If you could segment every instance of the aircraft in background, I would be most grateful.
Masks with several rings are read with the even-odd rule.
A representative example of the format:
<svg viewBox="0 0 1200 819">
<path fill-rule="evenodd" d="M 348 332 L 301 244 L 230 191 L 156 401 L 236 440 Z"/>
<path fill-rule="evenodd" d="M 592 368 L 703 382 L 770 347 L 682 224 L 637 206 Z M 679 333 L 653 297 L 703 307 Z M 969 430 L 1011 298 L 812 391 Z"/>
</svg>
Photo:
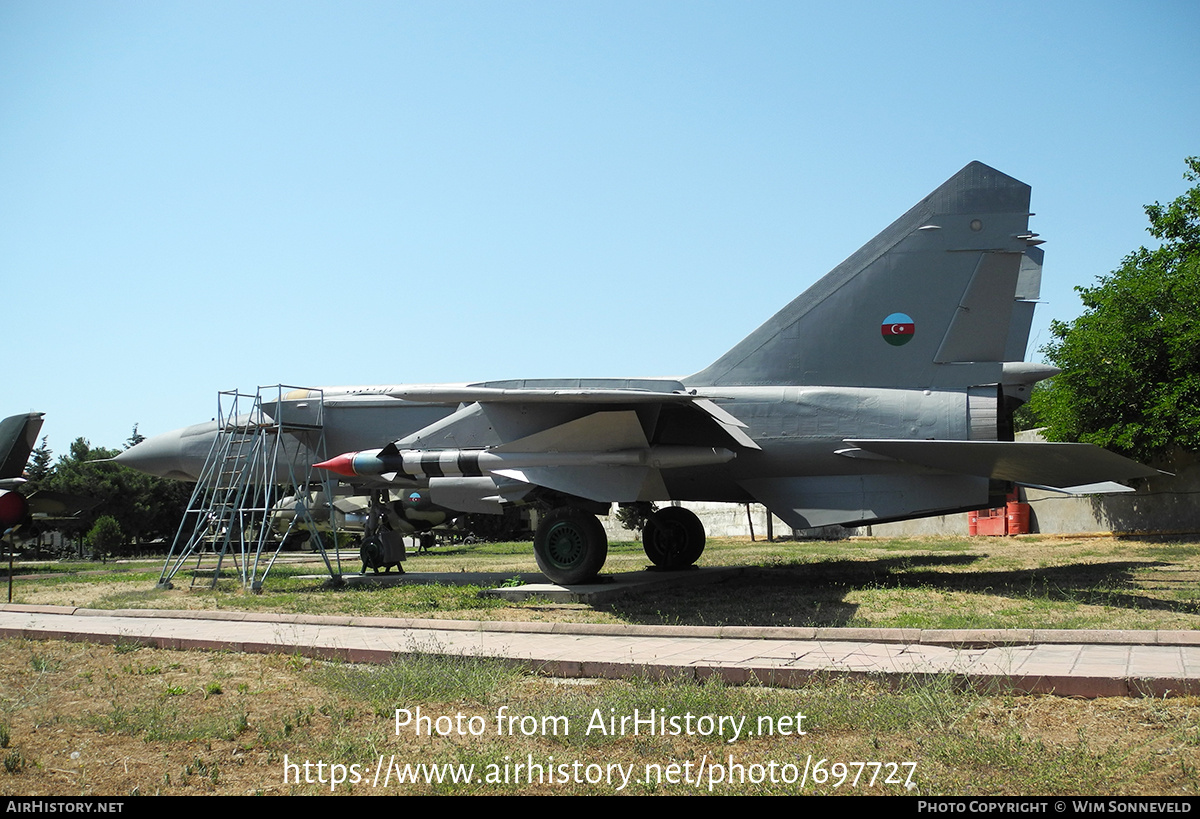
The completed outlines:
<svg viewBox="0 0 1200 819">
<path fill-rule="evenodd" d="M 504 516 L 486 515 L 467 515 L 432 504 L 428 498 L 428 490 L 412 488 L 391 493 L 385 501 L 398 513 L 394 518 L 389 515 L 389 526 L 403 536 L 412 536 L 420 542 L 420 551 L 427 551 L 435 545 L 439 534 L 458 538 L 468 544 L 483 540 L 512 540 L 528 530 L 527 521 L 514 509 Z M 367 496 L 349 494 L 335 495 L 333 503 L 329 502 L 323 486 L 319 484 L 284 497 L 275 504 L 271 511 L 271 525 L 280 533 L 286 532 L 294 518 L 302 517 L 301 510 L 306 510 L 317 528 L 322 531 L 362 532 L 369 520 L 370 500 Z M 301 523 L 301 539 L 306 540 L 307 524 Z"/>
<path fill-rule="evenodd" d="M 27 481 L 22 475 L 43 423 L 44 413 L 34 412 L 11 416 L 0 421 L 0 534 L 32 521 L 44 526 L 71 521 L 101 503 L 97 499 L 44 489 L 39 489 L 27 497 L 14 490 Z"/>
<path fill-rule="evenodd" d="M 0 421 L 0 535 L 24 521 L 29 513 L 28 501 L 15 488 L 26 481 L 22 475 L 43 423 L 44 413 L 33 412 L 10 416 Z"/>
<path fill-rule="evenodd" d="M 1012 414 L 1028 397 L 1033 384 L 1058 372 L 1052 367 L 1023 361 L 1041 276 L 1041 242 L 1028 226 L 1030 187 L 977 161 L 968 165 L 707 368 L 680 379 L 532 379 L 450 385 L 329 388 L 320 391 L 327 451 L 344 453 L 316 464 L 376 497 L 380 488 L 427 490 L 430 503 L 457 512 L 500 515 L 514 506 L 534 505 L 540 512 L 533 545 L 540 569 L 556 583 L 578 583 L 594 576 L 606 561 L 607 541 L 597 517 L 618 505 L 679 501 L 759 502 L 796 530 L 836 524 L 853 526 L 997 506 L 1014 483 L 1071 491 L 1073 487 L 1160 474 L 1150 468 L 1088 444 L 1013 442 Z M 196 477 L 216 431 L 213 422 L 148 439 L 118 456 L 118 462 L 167 477 Z M 658 567 L 679 568 L 695 563 L 706 538 L 700 519 L 683 507 L 669 506 L 650 513 L 642 538 L 647 555 Z M 275 410 L 296 420 L 313 416 L 318 392 L 299 390 Z M 300 461 L 315 454 L 299 437 L 290 443 L 289 456 Z"/>
</svg>

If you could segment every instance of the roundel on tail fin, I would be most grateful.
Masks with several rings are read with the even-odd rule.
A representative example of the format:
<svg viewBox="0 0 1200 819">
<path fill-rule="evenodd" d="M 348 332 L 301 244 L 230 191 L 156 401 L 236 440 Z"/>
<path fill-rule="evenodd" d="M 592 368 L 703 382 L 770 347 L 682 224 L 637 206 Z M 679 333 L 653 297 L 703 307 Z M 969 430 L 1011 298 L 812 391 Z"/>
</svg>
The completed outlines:
<svg viewBox="0 0 1200 819">
<path fill-rule="evenodd" d="M 906 314 L 897 312 L 889 315 L 884 319 L 881 325 L 881 333 L 884 340 L 892 346 L 901 346 L 911 341 L 915 333 L 915 324 L 912 318 Z"/>
</svg>

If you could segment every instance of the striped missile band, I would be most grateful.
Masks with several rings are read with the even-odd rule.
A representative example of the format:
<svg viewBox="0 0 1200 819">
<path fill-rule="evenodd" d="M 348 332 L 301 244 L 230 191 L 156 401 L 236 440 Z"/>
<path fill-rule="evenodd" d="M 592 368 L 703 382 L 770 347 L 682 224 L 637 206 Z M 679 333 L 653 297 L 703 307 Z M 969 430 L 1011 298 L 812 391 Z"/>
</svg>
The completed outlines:
<svg viewBox="0 0 1200 819">
<path fill-rule="evenodd" d="M 451 476 L 480 477 L 485 474 L 478 463 L 483 450 L 401 451 L 383 449 L 344 454 L 313 466 L 351 477 L 385 477 L 390 480 L 399 477 L 415 480 Z"/>
</svg>

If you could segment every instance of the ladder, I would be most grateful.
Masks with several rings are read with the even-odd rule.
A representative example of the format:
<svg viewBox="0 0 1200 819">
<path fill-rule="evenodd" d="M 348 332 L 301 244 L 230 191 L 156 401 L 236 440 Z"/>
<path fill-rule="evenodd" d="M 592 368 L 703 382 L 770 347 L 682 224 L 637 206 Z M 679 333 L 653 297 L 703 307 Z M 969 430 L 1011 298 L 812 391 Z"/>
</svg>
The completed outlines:
<svg viewBox="0 0 1200 819">
<path fill-rule="evenodd" d="M 335 515 L 329 514 L 337 570 L 332 564 L 323 538 L 307 499 L 314 483 L 311 463 L 325 459 L 323 393 L 319 390 L 278 385 L 258 388 L 254 395 L 233 390 L 219 392 L 214 439 L 157 583 L 160 588 L 170 588 L 176 575 L 190 565 L 190 586 L 205 585 L 216 588 L 228 558 L 243 589 L 259 592 L 285 541 L 301 526 L 308 528 L 314 548 L 322 558 L 331 578 L 341 577 Z M 286 520 L 277 506 L 286 487 L 292 488 L 295 505 L 282 533 L 275 522 Z M 332 501 L 337 481 L 323 479 L 324 496 Z"/>
</svg>

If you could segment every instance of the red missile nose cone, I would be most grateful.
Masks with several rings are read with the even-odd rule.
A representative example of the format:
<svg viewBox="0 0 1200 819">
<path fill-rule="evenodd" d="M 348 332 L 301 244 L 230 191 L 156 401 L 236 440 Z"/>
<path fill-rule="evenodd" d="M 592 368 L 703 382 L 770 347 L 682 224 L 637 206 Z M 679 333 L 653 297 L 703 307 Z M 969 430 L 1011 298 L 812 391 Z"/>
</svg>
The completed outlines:
<svg viewBox="0 0 1200 819">
<path fill-rule="evenodd" d="M 314 464 L 313 467 L 330 471 L 343 475 L 352 477 L 356 475 L 353 465 L 354 456 L 358 453 L 345 453 L 323 462 Z"/>
</svg>

